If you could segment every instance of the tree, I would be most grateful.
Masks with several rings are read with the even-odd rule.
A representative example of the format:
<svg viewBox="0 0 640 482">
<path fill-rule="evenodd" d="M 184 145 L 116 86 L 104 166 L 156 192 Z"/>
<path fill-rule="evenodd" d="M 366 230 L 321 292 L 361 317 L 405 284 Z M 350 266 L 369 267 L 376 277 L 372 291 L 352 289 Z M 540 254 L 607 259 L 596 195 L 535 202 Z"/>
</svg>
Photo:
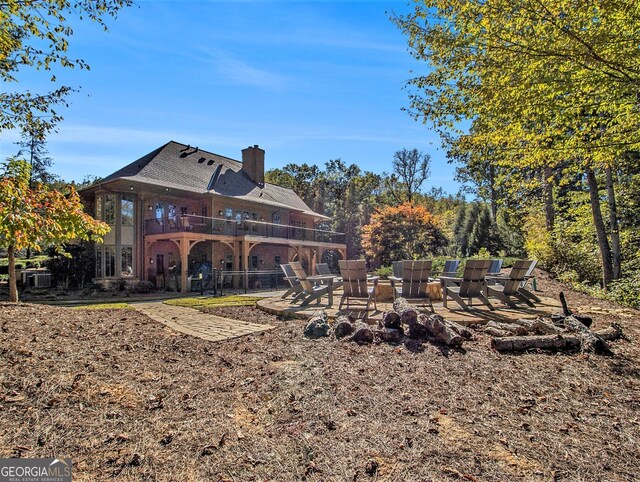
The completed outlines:
<svg viewBox="0 0 640 482">
<path fill-rule="evenodd" d="M 20 148 L 15 158 L 25 158 L 29 159 L 30 169 L 30 188 L 34 181 L 49 184 L 56 179 L 47 169 L 51 167 L 52 161 L 46 148 L 46 133 L 41 119 L 34 119 L 34 121 L 21 132 L 21 141 L 16 142 Z"/>
<path fill-rule="evenodd" d="M 18 128 L 25 133 L 39 119 L 44 134 L 52 130 L 62 118 L 56 110 L 56 106 L 66 105 L 66 98 L 74 89 L 65 85 L 45 94 L 35 94 L 29 91 L 9 92 L 8 84 L 18 82 L 19 72 L 29 68 L 49 71 L 55 63 L 64 68 L 74 68 L 89 69 L 89 65 L 82 59 L 72 59 L 67 55 L 70 39 L 73 33 L 70 19 L 75 17 L 96 22 L 106 30 L 106 16 L 115 17 L 121 9 L 132 4 L 134 0 L 4 0 L 0 4 L 0 77 L 6 85 L 0 96 L 0 130 Z M 51 78 L 52 83 L 56 83 L 56 78 L 53 74 Z"/>
<path fill-rule="evenodd" d="M 640 83 L 640 4 L 631 0 L 613 0 L 605 2 L 575 2 L 571 0 L 470 0 L 425 0 L 417 3 L 413 13 L 396 19 L 396 24 L 409 36 L 409 44 L 415 57 L 430 63 L 429 73 L 409 81 L 411 114 L 416 118 L 431 123 L 444 134 L 449 131 L 455 132 L 464 150 L 479 153 L 489 145 L 500 150 L 496 163 L 512 168 L 528 168 L 541 173 L 544 167 L 556 168 L 562 162 L 571 162 L 575 170 L 590 178 L 592 173 L 610 168 L 628 151 L 640 147 L 640 112 L 638 108 L 637 93 Z M 602 261 L 604 287 L 612 279 L 614 270 L 608 268 L 616 254 L 607 249 L 605 225 L 598 220 L 602 217 L 599 197 L 595 191 L 591 197 L 594 227 L 597 231 Z M 554 212 L 548 210 L 547 225 L 552 229 Z M 473 123 L 474 131 L 466 131 L 469 122 Z M 597 183 L 588 182 L 590 189 L 597 189 Z M 548 188 L 545 199 L 552 202 Z M 547 181 L 551 178 L 548 172 L 542 174 Z"/>
<path fill-rule="evenodd" d="M 428 154 L 424 154 L 416 149 L 409 150 L 403 149 L 396 152 L 392 162 L 393 168 L 393 172 L 387 179 L 385 185 L 392 197 L 395 203 L 409 202 L 410 203 L 414 201 L 415 195 L 419 192 L 421 187 L 429 176 L 429 166 L 431 158 Z"/>
<path fill-rule="evenodd" d="M 94 219 L 88 214 L 84 212 L 77 192 L 72 188 L 67 196 L 44 185 L 39 183 L 32 188 L 29 187 L 30 172 L 29 164 L 21 160 L 10 160 L 5 166 L 3 175 L 0 179 L 0 248 L 6 248 L 8 253 L 9 269 L 9 281 L 10 301 L 18 302 L 17 286 L 15 272 L 15 252 L 25 248 L 37 249 L 53 245 L 57 246 L 73 240 L 88 240 L 101 241 L 101 237 L 109 231 L 108 225 Z"/>
<path fill-rule="evenodd" d="M 407 259 L 417 259 L 435 254 L 448 243 L 438 226 L 437 220 L 424 206 L 414 205 L 407 202 L 397 206 L 387 206 L 379 209 L 372 215 L 370 223 L 363 228 L 363 245 L 366 255 L 384 266 L 390 265 L 392 261 Z"/>
<path fill-rule="evenodd" d="M 266 172 L 265 178 L 268 182 L 292 189 L 315 211 L 331 217 L 331 221 L 322 223 L 320 227 L 337 232 L 345 233 L 345 240 L 348 258 L 356 258 L 362 255 L 361 237 L 362 226 L 368 223 L 381 190 L 382 178 L 378 175 L 367 171 L 363 172 L 356 164 L 348 165 L 340 159 L 326 161 L 324 170 L 320 170 L 317 166 L 290 164 L 281 169 L 273 169 Z"/>
</svg>

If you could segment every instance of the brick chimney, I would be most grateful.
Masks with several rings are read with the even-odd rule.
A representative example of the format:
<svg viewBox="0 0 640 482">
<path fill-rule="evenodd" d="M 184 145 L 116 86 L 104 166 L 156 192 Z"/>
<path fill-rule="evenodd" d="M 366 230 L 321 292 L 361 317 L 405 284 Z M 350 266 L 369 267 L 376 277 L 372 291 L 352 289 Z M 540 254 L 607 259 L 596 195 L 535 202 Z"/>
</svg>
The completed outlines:
<svg viewBox="0 0 640 482">
<path fill-rule="evenodd" d="M 265 151 L 257 145 L 255 145 L 242 150 L 242 168 L 249 178 L 260 185 L 264 185 L 264 163 Z"/>
</svg>

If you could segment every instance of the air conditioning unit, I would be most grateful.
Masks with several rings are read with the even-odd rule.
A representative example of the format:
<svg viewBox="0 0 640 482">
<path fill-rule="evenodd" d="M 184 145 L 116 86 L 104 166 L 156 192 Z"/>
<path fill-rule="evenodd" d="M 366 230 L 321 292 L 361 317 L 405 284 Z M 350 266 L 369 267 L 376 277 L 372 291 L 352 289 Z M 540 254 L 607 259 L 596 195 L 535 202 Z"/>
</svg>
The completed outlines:
<svg viewBox="0 0 640 482">
<path fill-rule="evenodd" d="M 36 288 L 47 288 L 51 287 L 51 273 L 39 273 L 33 275 L 33 286 Z"/>
<path fill-rule="evenodd" d="M 22 286 L 28 286 L 29 284 L 30 278 L 34 275 L 32 271 L 24 270 L 21 272 L 21 276 Z"/>
</svg>

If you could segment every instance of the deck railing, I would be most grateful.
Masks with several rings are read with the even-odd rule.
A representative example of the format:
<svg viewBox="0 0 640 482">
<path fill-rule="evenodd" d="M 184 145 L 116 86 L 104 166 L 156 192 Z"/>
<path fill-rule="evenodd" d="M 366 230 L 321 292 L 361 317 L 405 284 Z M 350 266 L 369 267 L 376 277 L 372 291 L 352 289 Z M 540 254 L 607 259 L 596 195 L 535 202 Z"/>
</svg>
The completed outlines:
<svg viewBox="0 0 640 482">
<path fill-rule="evenodd" d="M 346 236 L 342 233 L 325 230 L 264 222 L 244 219 L 240 221 L 234 219 L 216 218 L 193 215 L 182 215 L 172 219 L 153 219 L 145 220 L 145 235 L 181 232 L 191 232 L 207 234 L 216 234 L 226 236 L 256 236 L 260 237 L 321 242 L 343 244 Z"/>
</svg>

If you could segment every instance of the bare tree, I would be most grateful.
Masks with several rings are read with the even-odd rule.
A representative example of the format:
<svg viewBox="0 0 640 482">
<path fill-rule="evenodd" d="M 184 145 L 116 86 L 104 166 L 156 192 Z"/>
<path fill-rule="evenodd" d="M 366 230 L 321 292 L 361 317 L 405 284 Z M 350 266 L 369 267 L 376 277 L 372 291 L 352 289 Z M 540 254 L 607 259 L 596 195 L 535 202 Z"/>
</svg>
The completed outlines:
<svg viewBox="0 0 640 482">
<path fill-rule="evenodd" d="M 406 202 L 413 202 L 415 195 L 420 192 L 422 186 L 430 174 L 429 167 L 431 160 L 430 156 L 421 152 L 414 148 L 410 150 L 406 149 L 402 149 L 394 154 L 393 165 L 393 173 L 387 179 L 386 186 L 390 194 L 397 203 Z"/>
</svg>

